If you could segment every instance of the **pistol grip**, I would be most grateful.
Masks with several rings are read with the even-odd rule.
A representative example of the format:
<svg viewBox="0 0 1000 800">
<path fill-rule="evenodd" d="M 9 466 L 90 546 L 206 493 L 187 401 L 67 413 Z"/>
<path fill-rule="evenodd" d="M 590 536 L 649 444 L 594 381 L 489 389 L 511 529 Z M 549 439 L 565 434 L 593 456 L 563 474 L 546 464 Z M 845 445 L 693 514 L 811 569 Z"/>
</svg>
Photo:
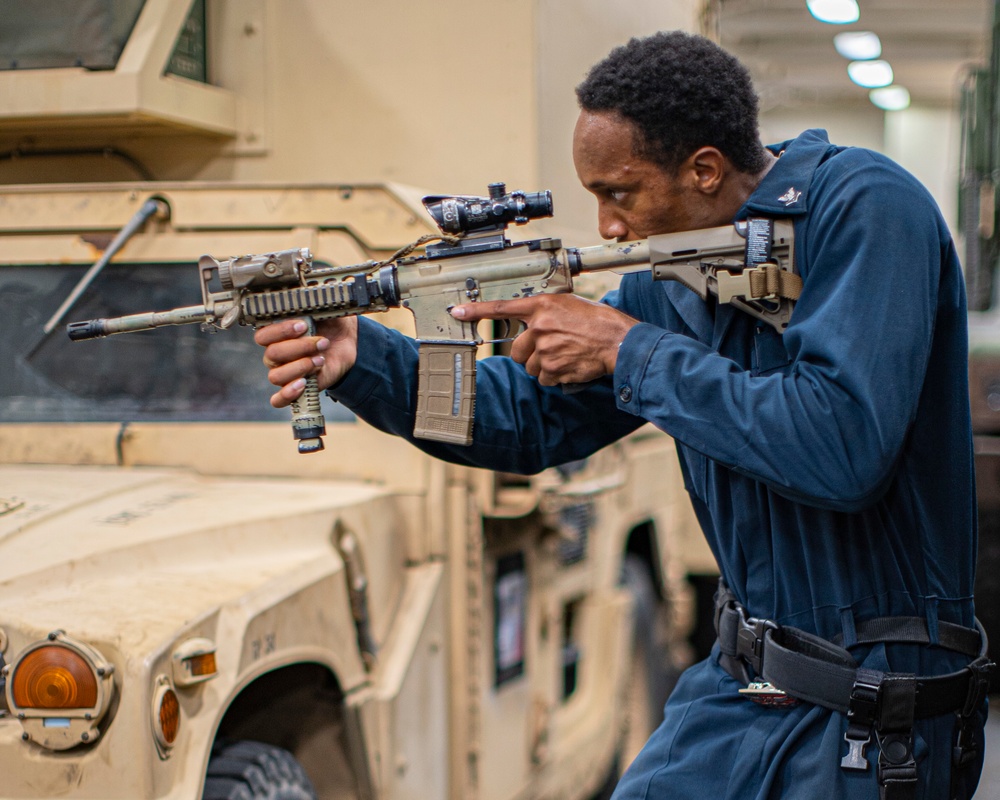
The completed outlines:
<svg viewBox="0 0 1000 800">
<path fill-rule="evenodd" d="M 475 342 L 461 343 L 422 342 L 419 347 L 418 396 L 414 434 L 417 438 L 467 446 L 473 443 L 472 436 L 475 400 L 476 348 Z"/>
<path fill-rule="evenodd" d="M 315 375 L 310 375 L 305 378 L 306 386 L 301 396 L 291 404 L 293 436 L 298 440 L 298 450 L 300 454 L 318 452 L 325 448 L 321 437 L 325 435 L 325 419 L 321 411 L 320 393 Z M 306 335 L 315 335 L 315 321 L 310 317 L 304 317 L 307 327 Z"/>
</svg>

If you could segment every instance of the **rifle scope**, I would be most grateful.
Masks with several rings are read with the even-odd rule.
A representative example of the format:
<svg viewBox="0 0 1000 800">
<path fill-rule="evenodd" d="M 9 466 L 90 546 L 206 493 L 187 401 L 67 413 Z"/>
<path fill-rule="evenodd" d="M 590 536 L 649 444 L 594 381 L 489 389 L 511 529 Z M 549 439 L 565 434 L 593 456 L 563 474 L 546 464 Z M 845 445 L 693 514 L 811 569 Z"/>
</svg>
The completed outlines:
<svg viewBox="0 0 1000 800">
<path fill-rule="evenodd" d="M 423 198 L 423 203 L 443 233 L 464 234 L 503 231 L 509 223 L 524 224 L 533 219 L 551 216 L 553 212 L 551 192 L 547 191 L 529 193 L 516 191 L 507 194 L 505 183 L 491 183 L 489 187 L 489 197 L 431 195 Z"/>
</svg>

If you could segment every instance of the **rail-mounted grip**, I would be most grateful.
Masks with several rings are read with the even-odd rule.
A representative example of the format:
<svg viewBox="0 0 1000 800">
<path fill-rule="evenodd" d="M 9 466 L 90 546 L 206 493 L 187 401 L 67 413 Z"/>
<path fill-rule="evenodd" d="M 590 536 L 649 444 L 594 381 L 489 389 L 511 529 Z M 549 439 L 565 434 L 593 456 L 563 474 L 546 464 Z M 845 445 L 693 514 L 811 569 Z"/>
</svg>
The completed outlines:
<svg viewBox="0 0 1000 800">
<path fill-rule="evenodd" d="M 293 436 L 298 440 L 298 450 L 300 454 L 318 452 L 324 449 L 322 438 L 326 433 L 324 417 L 321 410 L 319 389 L 316 376 L 311 374 L 305 377 L 305 389 L 298 399 L 291 403 Z M 316 333 L 315 321 L 307 316 L 303 318 L 307 326 L 305 335 L 312 336 Z"/>
<path fill-rule="evenodd" d="M 477 348 L 475 343 L 435 343 L 421 342 L 419 346 L 418 395 L 414 436 L 417 438 L 467 446 L 472 444 L 475 395 L 476 357 Z"/>
</svg>

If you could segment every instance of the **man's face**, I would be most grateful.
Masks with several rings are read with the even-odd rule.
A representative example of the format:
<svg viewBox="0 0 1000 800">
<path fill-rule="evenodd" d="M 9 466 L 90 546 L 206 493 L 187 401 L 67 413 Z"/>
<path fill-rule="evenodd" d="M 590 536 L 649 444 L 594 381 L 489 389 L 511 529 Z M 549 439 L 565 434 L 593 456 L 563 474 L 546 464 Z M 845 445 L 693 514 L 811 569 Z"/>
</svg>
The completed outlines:
<svg viewBox="0 0 1000 800">
<path fill-rule="evenodd" d="M 696 190 L 689 169 L 683 165 L 675 173 L 636 155 L 634 146 L 635 136 L 639 135 L 632 123 L 613 112 L 591 112 L 583 110 L 578 120 L 573 138 L 573 157 L 580 182 L 597 198 L 599 231 L 602 238 L 624 241 L 646 238 L 651 235 L 681 231 L 721 224 L 704 196 Z"/>
</svg>

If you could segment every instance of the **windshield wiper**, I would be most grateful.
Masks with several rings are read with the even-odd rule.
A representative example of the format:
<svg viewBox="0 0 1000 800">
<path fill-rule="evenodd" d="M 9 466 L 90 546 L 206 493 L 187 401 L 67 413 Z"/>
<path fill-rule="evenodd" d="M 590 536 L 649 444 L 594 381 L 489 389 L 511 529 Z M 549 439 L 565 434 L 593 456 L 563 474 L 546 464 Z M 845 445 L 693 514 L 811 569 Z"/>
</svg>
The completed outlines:
<svg viewBox="0 0 1000 800">
<path fill-rule="evenodd" d="M 82 277 L 57 310 L 43 327 L 43 334 L 26 355 L 26 359 L 30 359 L 77 301 L 82 294 L 116 254 L 143 226 L 150 217 L 156 216 L 162 219 L 169 218 L 169 206 L 166 201 L 159 197 L 154 196 L 149 198 L 117 234 L 104 251 L 101 256 Z"/>
</svg>

